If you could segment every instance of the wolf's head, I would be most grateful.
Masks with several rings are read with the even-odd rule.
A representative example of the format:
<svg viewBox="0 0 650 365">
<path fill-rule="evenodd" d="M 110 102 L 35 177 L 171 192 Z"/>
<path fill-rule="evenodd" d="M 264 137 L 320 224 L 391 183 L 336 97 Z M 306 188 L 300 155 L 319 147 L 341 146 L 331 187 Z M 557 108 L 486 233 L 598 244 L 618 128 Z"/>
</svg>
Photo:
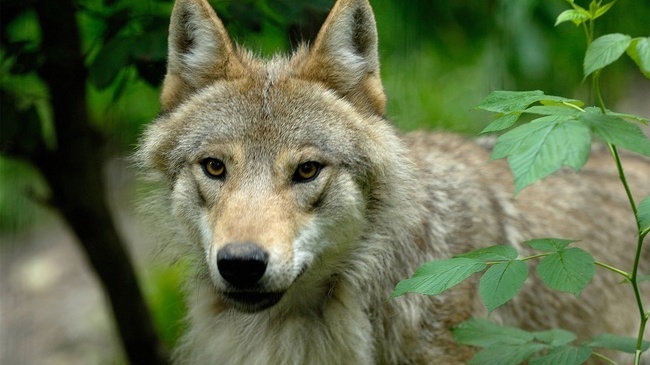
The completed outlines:
<svg viewBox="0 0 650 365">
<path fill-rule="evenodd" d="M 375 21 L 368 0 L 338 0 L 311 48 L 303 47 L 290 57 L 259 60 L 234 46 L 219 18 L 205 0 L 176 0 L 170 26 L 168 67 L 161 98 L 163 113 L 145 132 L 138 155 L 146 167 L 157 172 L 169 185 L 170 210 L 193 246 L 201 251 L 205 258 L 211 281 L 223 305 L 246 311 L 258 311 L 274 305 L 286 297 L 301 300 L 296 288 L 325 288 L 351 266 L 350 258 L 372 220 L 373 208 L 382 204 L 380 196 L 391 188 L 387 176 L 396 169 L 408 169 L 408 163 L 400 158 L 401 144 L 389 124 L 383 119 L 385 99 L 380 80 Z"/>
</svg>

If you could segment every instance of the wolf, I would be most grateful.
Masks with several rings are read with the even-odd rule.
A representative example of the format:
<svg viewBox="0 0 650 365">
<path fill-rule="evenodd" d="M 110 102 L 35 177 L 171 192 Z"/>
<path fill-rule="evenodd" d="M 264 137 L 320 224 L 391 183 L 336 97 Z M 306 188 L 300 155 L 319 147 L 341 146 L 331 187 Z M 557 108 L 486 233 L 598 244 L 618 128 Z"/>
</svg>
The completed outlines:
<svg viewBox="0 0 650 365">
<path fill-rule="evenodd" d="M 597 259 L 622 268 L 632 267 L 636 228 L 634 218 L 608 154 L 595 151 L 580 174 L 563 171 L 527 189 L 514 198 L 512 178 L 505 162 L 490 162 L 490 147 L 453 134 L 416 132 L 401 135 L 386 118 L 386 99 L 380 77 L 376 23 L 368 0 L 337 0 L 311 47 L 303 44 L 291 55 L 260 59 L 233 43 L 212 7 L 204 0 L 177 0 L 170 19 L 168 67 L 161 94 L 162 114 L 145 129 L 136 157 L 144 170 L 161 185 L 155 205 L 156 228 L 170 236 L 177 255 L 191 261 L 187 290 L 188 327 L 174 356 L 177 364 L 325 364 L 465 364 L 477 350 L 456 344 L 450 330 L 464 320 L 487 315 L 471 280 L 435 297 L 411 294 L 388 301 L 397 282 L 410 276 L 423 262 L 446 258 L 486 245 L 509 244 L 526 254 L 522 241 L 536 237 L 574 238 Z M 605 332 L 636 336 L 638 316 L 631 287 L 620 284 L 621 278 L 602 270 L 579 298 L 545 289 L 538 279 L 530 278 L 514 300 L 491 313 L 490 320 L 527 329 L 566 328 L 586 337 Z M 632 191 L 647 195 L 650 163 L 642 157 L 629 157 L 625 162 Z"/>
</svg>

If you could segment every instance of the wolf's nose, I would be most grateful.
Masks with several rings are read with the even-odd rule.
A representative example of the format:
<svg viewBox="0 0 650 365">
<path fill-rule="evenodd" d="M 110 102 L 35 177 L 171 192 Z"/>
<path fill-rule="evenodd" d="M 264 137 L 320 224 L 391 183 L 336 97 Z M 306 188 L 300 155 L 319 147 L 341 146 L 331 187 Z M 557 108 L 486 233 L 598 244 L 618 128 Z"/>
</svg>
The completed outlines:
<svg viewBox="0 0 650 365">
<path fill-rule="evenodd" d="M 217 265 L 219 272 L 224 279 L 237 288 L 246 288 L 254 285 L 261 279 L 265 272 L 268 261 L 268 253 L 256 244 L 247 242 L 245 243 L 230 243 L 220 249 L 217 255 Z"/>
</svg>

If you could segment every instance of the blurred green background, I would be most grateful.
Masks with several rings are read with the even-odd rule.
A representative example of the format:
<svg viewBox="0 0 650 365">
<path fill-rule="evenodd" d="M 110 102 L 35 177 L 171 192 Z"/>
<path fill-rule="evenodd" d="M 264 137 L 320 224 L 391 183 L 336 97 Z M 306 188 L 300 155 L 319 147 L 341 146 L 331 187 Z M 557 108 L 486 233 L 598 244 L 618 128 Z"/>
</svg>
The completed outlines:
<svg viewBox="0 0 650 365">
<path fill-rule="evenodd" d="M 402 130 L 441 129 L 476 135 L 489 121 L 489 116 L 473 109 L 491 90 L 543 90 L 547 93 L 590 100 L 589 88 L 582 80 L 582 59 L 586 45 L 582 30 L 568 23 L 554 27 L 555 17 L 569 6 L 562 0 L 371 0 L 378 25 L 383 80 L 388 99 L 388 116 Z M 173 2 L 160 0 L 77 0 L 75 14 L 82 40 L 82 50 L 87 71 L 87 103 L 92 123 L 107 139 L 107 175 L 109 199 L 128 203 L 112 203 L 113 209 L 132 212 L 139 187 L 125 157 L 131 154 L 142 127 L 156 116 L 159 107 L 157 97 L 165 66 L 167 26 Z M 47 86 L 34 72 L 43 63 L 40 25 L 29 1 L 1 0 L 0 88 L 0 146 L 17 146 L 28 151 L 37 142 L 55 149 L 57 144 Z M 216 0 L 211 2 L 236 41 L 265 56 L 278 52 L 289 52 L 297 43 L 313 39 L 334 0 Z M 38 203 L 47 200 L 49 188 L 37 170 L 27 162 L 2 154 L 0 161 L 0 244 L 22 244 L 9 238 L 40 227 L 60 224 L 53 211 Z M 179 332 L 178 318 L 183 310 L 178 292 L 179 268 L 168 269 L 158 264 L 153 270 L 139 270 L 158 325 L 166 342 L 173 343 Z M 646 97 L 650 94 L 650 84 L 640 74 L 632 62 L 626 59 L 608 68 L 601 78 L 606 103 L 613 109 L 618 105 L 630 109 L 617 110 L 649 117 Z M 610 12 L 597 23 L 597 34 L 617 32 L 639 37 L 650 34 L 650 1 L 619 0 Z M 585 0 L 576 2 L 588 8 Z"/>
</svg>

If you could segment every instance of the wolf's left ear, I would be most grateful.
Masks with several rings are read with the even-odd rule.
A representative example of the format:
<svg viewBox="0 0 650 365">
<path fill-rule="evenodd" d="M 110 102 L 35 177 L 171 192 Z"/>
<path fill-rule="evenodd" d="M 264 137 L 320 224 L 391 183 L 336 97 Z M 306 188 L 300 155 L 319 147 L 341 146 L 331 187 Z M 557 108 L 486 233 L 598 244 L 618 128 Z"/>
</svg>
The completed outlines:
<svg viewBox="0 0 650 365">
<path fill-rule="evenodd" d="M 378 40 L 375 19 L 368 0 L 338 0 L 322 27 L 308 56 L 300 71 L 300 76 L 306 79 L 321 82 L 355 105 L 358 109 L 383 116 L 385 112 L 385 97 L 380 77 L 378 50 Z"/>
<path fill-rule="evenodd" d="M 168 111 L 172 109 L 194 92 L 212 82 L 221 79 L 238 76 L 243 72 L 243 68 L 233 49 L 233 45 L 224 26 L 209 3 L 205 0 L 176 0 L 171 17 L 168 42 L 168 64 L 161 97 L 162 111 Z"/>
</svg>

